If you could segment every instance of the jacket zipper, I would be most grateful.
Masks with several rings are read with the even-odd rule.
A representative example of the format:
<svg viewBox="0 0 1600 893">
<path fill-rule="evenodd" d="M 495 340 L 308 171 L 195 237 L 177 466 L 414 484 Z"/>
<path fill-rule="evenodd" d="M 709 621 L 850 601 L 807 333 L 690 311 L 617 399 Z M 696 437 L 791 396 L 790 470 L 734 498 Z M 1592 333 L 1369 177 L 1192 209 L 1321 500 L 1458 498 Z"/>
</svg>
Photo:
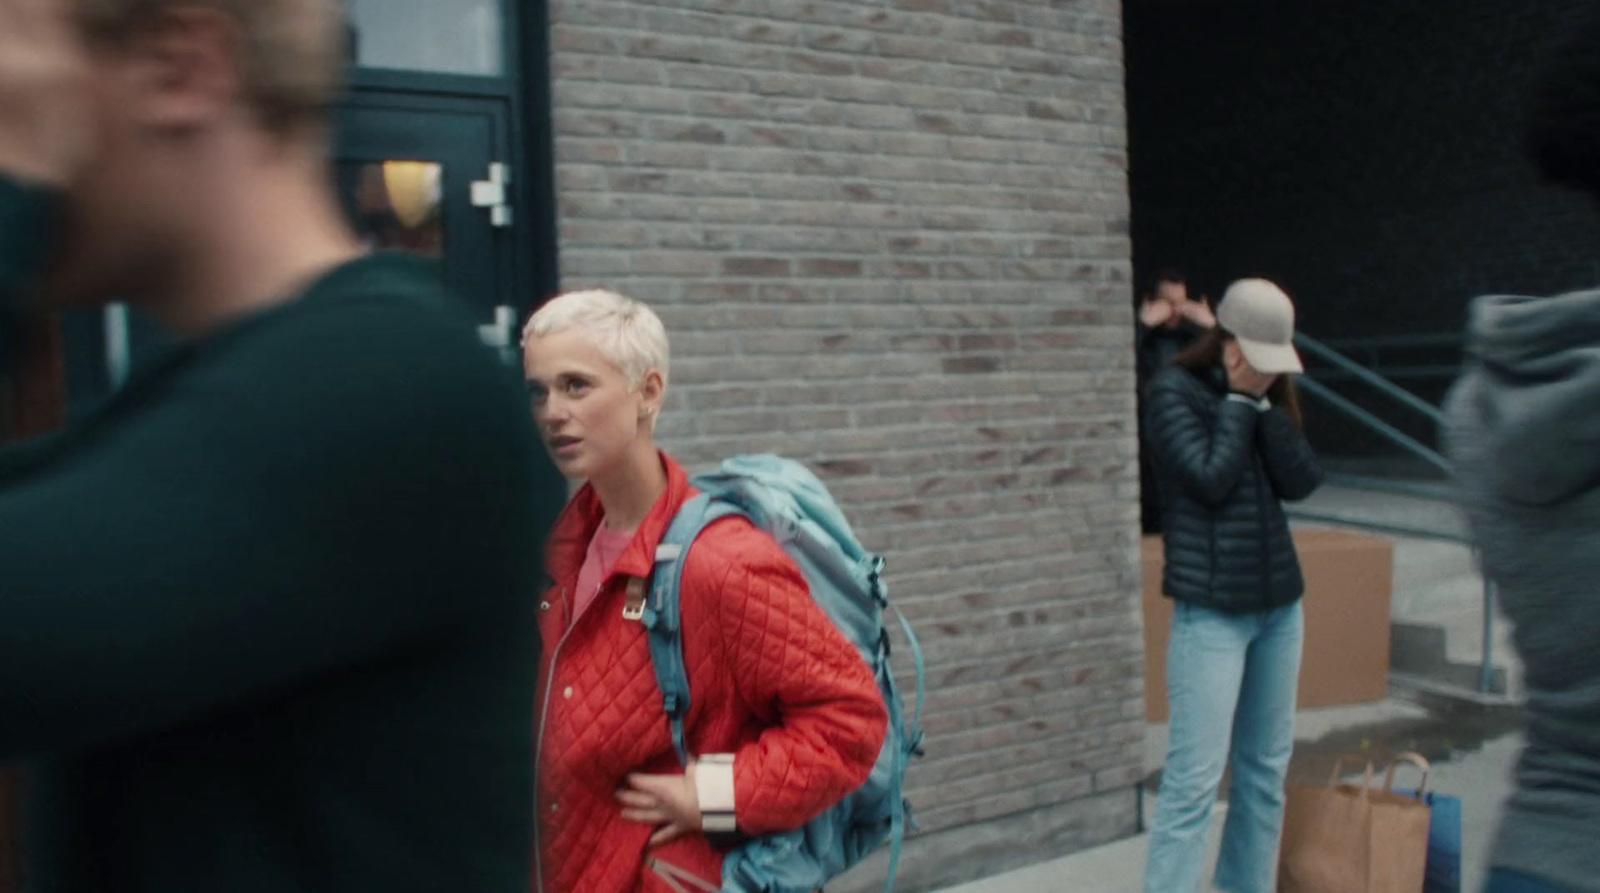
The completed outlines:
<svg viewBox="0 0 1600 893">
<path fill-rule="evenodd" d="M 575 624 L 569 623 L 553 651 L 539 718 L 538 737 L 535 750 L 534 816 L 533 828 L 534 832 L 535 887 L 540 893 L 544 892 L 543 879 L 541 832 L 543 813 L 539 799 L 539 777 L 542 764 L 542 750 L 546 732 L 548 713 L 553 693 L 560 654 Z M 567 604 L 567 592 L 565 588 L 559 590 L 560 604 Z"/>
<path fill-rule="evenodd" d="M 1267 521 L 1268 511 L 1268 485 L 1262 472 L 1259 456 L 1254 463 L 1254 474 L 1257 491 L 1258 515 L 1258 527 L 1261 545 L 1260 557 L 1261 585 L 1261 599 L 1264 609 L 1272 609 L 1270 566 L 1270 552 L 1271 546 Z"/>
</svg>

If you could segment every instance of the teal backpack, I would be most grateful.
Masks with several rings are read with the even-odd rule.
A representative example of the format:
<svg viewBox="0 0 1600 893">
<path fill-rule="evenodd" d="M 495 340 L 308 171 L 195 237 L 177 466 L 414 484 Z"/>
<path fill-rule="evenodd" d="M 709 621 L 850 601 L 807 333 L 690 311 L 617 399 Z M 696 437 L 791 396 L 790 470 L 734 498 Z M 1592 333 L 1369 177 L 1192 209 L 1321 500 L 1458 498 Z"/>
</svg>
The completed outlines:
<svg viewBox="0 0 1600 893">
<path fill-rule="evenodd" d="M 800 567 L 815 599 L 873 670 L 890 717 L 886 742 L 866 784 L 798 831 L 753 838 L 730 853 L 724 861 L 722 893 L 812 893 L 886 844 L 890 845 L 889 890 L 894 884 L 904 832 L 912 824 L 902 788 L 911 756 L 921 754 L 924 665 L 919 642 L 905 617 L 895 610 L 913 652 L 917 674 L 916 712 L 908 725 L 890 666 L 890 642 L 884 616 L 890 607 L 881 577 L 884 561 L 862 547 L 824 485 L 801 464 L 773 456 L 730 458 L 717 472 L 692 479 L 700 494 L 681 508 L 657 550 L 656 565 L 642 620 L 647 629 L 652 660 L 670 724 L 674 747 L 686 766 L 691 758 L 685 743 L 684 720 L 690 709 L 690 689 L 682 653 L 679 590 L 686 555 L 701 532 L 717 520 L 739 514 L 772 536 Z"/>
</svg>

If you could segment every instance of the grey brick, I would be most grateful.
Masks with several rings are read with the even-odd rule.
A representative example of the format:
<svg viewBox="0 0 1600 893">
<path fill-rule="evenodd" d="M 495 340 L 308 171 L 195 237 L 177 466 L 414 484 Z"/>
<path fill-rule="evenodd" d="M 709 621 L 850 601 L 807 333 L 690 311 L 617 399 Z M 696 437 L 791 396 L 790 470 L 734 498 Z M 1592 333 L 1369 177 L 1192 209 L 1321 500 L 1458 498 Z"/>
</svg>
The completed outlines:
<svg viewBox="0 0 1600 893">
<path fill-rule="evenodd" d="M 713 122 L 672 119 L 656 119 L 648 122 L 645 128 L 645 137 L 650 140 L 665 142 L 689 142 L 710 145 L 723 145 L 729 140 L 725 128 Z"/>
<path fill-rule="evenodd" d="M 758 118 L 763 114 L 761 100 L 752 94 L 744 93 L 716 93 L 692 96 L 689 101 L 689 109 L 694 116 L 702 118 L 729 118 L 743 120 Z"/>
<path fill-rule="evenodd" d="M 826 99 L 843 102 L 887 104 L 894 103 L 900 92 L 900 86 L 890 82 L 869 79 L 865 77 L 829 79 L 819 85 L 820 95 Z"/>
<path fill-rule="evenodd" d="M 874 49 L 875 39 L 872 34 L 860 31 L 835 28 L 826 29 L 807 29 L 803 34 L 801 41 L 803 45 L 811 49 L 835 52 L 868 53 Z"/>
<path fill-rule="evenodd" d="M 826 152 L 852 152 L 857 155 L 873 155 L 883 148 L 880 134 L 856 130 L 824 130 L 824 128 L 813 128 L 798 145 Z"/>
<path fill-rule="evenodd" d="M 589 250 L 564 252 L 563 257 L 564 274 L 576 278 L 592 280 L 596 277 L 602 277 L 627 273 L 631 271 L 631 257 L 627 252 Z"/>
<path fill-rule="evenodd" d="M 596 80 L 556 80 L 554 90 L 554 101 L 559 108 L 626 109 L 651 112 L 682 113 L 689 111 L 689 98 L 680 90 L 664 87 L 609 83 Z"/>
<path fill-rule="evenodd" d="M 846 125 L 857 128 L 885 130 L 900 130 L 914 126 L 915 116 L 910 108 L 873 105 L 862 105 L 852 104 L 844 108 L 841 117 Z"/>
<path fill-rule="evenodd" d="M 663 67 L 653 60 L 637 60 L 604 55 L 585 55 L 574 53 L 562 53 L 551 59 L 551 73 L 557 87 L 563 87 L 567 84 L 585 80 L 596 80 L 618 85 L 637 84 L 653 85 L 664 83 Z"/>
<path fill-rule="evenodd" d="M 709 167 L 709 151 L 705 146 L 662 142 L 635 141 L 627 144 L 625 152 L 629 163 L 636 166 L 651 168 L 661 167 L 670 168 L 698 168 L 703 169 Z"/>
<path fill-rule="evenodd" d="M 878 36 L 875 42 L 876 49 L 881 56 L 892 58 L 904 58 L 939 61 L 945 59 L 945 48 L 942 43 L 911 36 L 891 35 L 886 34 Z"/>
<path fill-rule="evenodd" d="M 600 247 L 640 247 L 650 244 L 650 230 L 645 225 L 612 221 L 590 221 L 578 219 L 563 222 L 560 235 L 564 242 Z"/>
<path fill-rule="evenodd" d="M 624 53 L 635 58 L 650 58 L 681 62 L 689 62 L 747 70 L 775 68 L 782 56 L 778 49 L 764 45 L 709 39 L 702 36 L 647 34 L 630 36 L 622 41 Z"/>
<path fill-rule="evenodd" d="M 752 89 L 754 93 L 764 96 L 805 97 L 815 97 L 821 94 L 820 79 L 812 76 L 780 71 L 764 71 L 755 73 L 752 77 Z"/>
<path fill-rule="evenodd" d="M 789 259 L 780 257 L 725 257 L 721 262 L 723 274 L 737 278 L 756 278 L 787 277 L 792 271 L 792 263 Z"/>
<path fill-rule="evenodd" d="M 653 62 L 665 73 L 665 80 L 672 87 L 685 90 L 712 90 L 742 92 L 749 89 L 752 83 L 752 77 L 750 73 L 734 69 L 714 68 L 696 64 L 690 65 L 661 65 Z"/>
<path fill-rule="evenodd" d="M 794 173 L 797 166 L 797 158 L 792 154 L 781 150 L 767 151 L 754 150 L 747 146 L 741 146 L 716 150 L 711 157 L 710 167 L 715 170 L 739 173 Z"/>
<path fill-rule="evenodd" d="M 693 277 L 708 277 L 716 274 L 718 265 L 714 256 L 702 253 L 667 252 L 657 250 L 653 251 L 634 252 L 632 272 L 636 275 L 648 276 Z"/>
<path fill-rule="evenodd" d="M 565 25 L 558 22 L 551 28 L 551 48 L 553 53 L 558 55 L 577 54 L 595 54 L 603 56 L 614 56 L 620 54 L 622 43 L 618 36 L 605 30 Z"/>
<path fill-rule="evenodd" d="M 557 148 L 557 164 L 611 164 L 620 162 L 622 158 L 622 147 L 617 141 L 608 139 L 591 140 L 572 138 L 563 141 Z"/>
<path fill-rule="evenodd" d="M 858 62 L 858 72 L 861 77 L 886 81 L 898 84 L 907 83 L 929 83 L 935 80 L 934 76 L 938 71 L 937 67 L 915 59 L 898 59 L 875 55 Z"/>
<path fill-rule="evenodd" d="M 769 252 L 873 251 L 880 242 L 879 234 L 871 231 L 859 231 L 840 228 L 832 229 L 785 227 L 746 228 L 739 233 L 738 247 L 742 250 Z"/>
<path fill-rule="evenodd" d="M 721 31 L 724 36 L 740 42 L 793 45 L 799 42 L 802 29 L 797 25 L 789 23 L 764 20 L 730 19 L 725 21 Z"/>
<path fill-rule="evenodd" d="M 787 70 L 799 73 L 835 77 L 850 77 L 856 73 L 856 63 L 851 56 L 815 52 L 796 51 L 785 54 L 785 66 Z"/>
</svg>

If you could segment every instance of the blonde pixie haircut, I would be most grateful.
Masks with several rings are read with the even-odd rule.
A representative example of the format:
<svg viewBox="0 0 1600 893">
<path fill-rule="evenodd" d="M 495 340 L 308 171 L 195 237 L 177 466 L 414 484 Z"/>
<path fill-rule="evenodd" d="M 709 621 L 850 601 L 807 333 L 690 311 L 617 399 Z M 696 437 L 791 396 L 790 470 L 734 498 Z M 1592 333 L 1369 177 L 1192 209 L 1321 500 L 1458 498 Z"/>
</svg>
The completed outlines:
<svg viewBox="0 0 1600 893">
<path fill-rule="evenodd" d="M 660 373 L 664 382 L 668 375 L 670 356 L 667 334 L 661 320 L 647 305 L 616 292 L 603 289 L 592 289 L 567 293 L 550 300 L 532 316 L 523 332 L 524 347 L 533 338 L 573 331 L 582 332 L 613 365 L 623 372 L 631 388 L 639 388 L 652 369 Z"/>
</svg>

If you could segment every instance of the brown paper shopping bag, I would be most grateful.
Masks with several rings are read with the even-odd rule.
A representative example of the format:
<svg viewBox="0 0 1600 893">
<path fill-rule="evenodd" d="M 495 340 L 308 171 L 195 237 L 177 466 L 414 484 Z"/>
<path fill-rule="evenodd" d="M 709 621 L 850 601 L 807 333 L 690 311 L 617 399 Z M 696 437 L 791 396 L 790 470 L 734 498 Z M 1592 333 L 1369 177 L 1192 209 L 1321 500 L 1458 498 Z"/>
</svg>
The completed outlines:
<svg viewBox="0 0 1600 893">
<path fill-rule="evenodd" d="M 1339 766 L 1327 786 L 1292 784 L 1288 787 L 1278 886 L 1279 893 L 1419 893 L 1423 890 L 1431 809 L 1418 798 L 1393 794 L 1396 771 L 1402 762 L 1418 766 L 1424 774 L 1418 791 L 1425 790 L 1429 763 L 1417 754 L 1401 754 L 1389 768 L 1383 790 L 1372 789 L 1373 767 L 1369 764 L 1362 785 L 1339 784 Z"/>
</svg>

